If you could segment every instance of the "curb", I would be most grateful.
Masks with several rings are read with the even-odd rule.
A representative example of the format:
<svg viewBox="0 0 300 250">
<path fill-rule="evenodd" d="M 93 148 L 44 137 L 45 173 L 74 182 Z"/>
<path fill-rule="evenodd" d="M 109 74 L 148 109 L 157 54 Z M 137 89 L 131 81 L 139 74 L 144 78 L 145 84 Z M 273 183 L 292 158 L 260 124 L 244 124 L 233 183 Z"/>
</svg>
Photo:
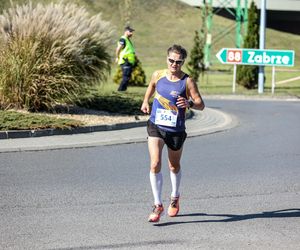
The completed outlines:
<svg viewBox="0 0 300 250">
<path fill-rule="evenodd" d="M 0 140 L 10 139 L 25 138 L 32 138 L 48 136 L 61 135 L 65 135 L 80 134 L 97 132 L 106 131 L 120 130 L 146 126 L 147 121 L 135 121 L 137 122 L 121 123 L 114 124 L 108 125 L 98 125 L 90 126 L 76 127 L 68 129 L 58 129 L 52 128 L 54 129 L 28 130 L 18 130 L 0 131 Z M 273 96 L 267 97 L 263 96 L 255 96 L 233 95 L 209 95 L 204 97 L 207 99 L 232 100 L 244 100 L 267 101 L 293 101 L 298 102 L 300 101 L 300 97 L 288 96 L 278 97 Z M 194 111 L 190 110 L 187 114 L 187 119 L 194 118 Z"/>
<path fill-rule="evenodd" d="M 11 139 L 3 140 L 0 144 L 0 153 L 30 151 L 37 151 L 63 149 L 72 148 L 93 147 L 103 145 L 112 145 L 134 143 L 144 142 L 147 141 L 146 122 L 144 121 L 140 121 L 138 122 L 128 123 L 109 126 L 95 126 L 105 130 L 103 130 L 96 133 L 80 133 L 74 134 L 74 131 L 67 131 L 68 135 L 52 136 L 36 136 L 27 138 Z M 188 137 L 204 135 L 227 130 L 237 125 L 232 116 L 226 113 L 209 108 L 204 111 L 199 111 L 195 110 L 189 114 L 187 122 Z M 88 131 L 91 129 L 95 129 L 95 127 L 89 127 L 84 131 Z M 110 129 L 109 133 L 106 129 Z M 29 135 L 26 132 L 25 135 Z"/>
<path fill-rule="evenodd" d="M 217 95 L 207 95 L 203 98 L 209 100 L 209 99 L 222 100 L 238 100 L 243 101 L 241 100 L 250 101 L 283 101 L 300 102 L 300 97 L 296 96 L 275 96 L 277 95 L 269 96 L 251 95 L 251 96 L 235 94 L 219 95 L 215 94 Z"/>
<path fill-rule="evenodd" d="M 145 126 L 147 122 L 145 121 L 136 121 L 138 122 L 121 123 L 109 125 L 99 125 L 91 126 L 77 127 L 69 129 L 53 129 L 31 130 L 16 130 L 4 131 L 0 132 L 0 140 L 3 139 L 29 138 L 34 137 L 50 136 L 57 135 L 67 135 L 85 133 L 90 133 L 95 132 L 106 131 L 119 130 L 132 128 L 137 127 Z"/>
<path fill-rule="evenodd" d="M 120 130 L 146 126 L 147 121 L 137 121 L 135 122 L 119 123 L 108 125 L 100 125 L 88 126 L 76 127 L 68 129 L 55 129 L 55 128 L 36 130 L 18 130 L 0 131 L 0 140 L 10 139 L 25 138 L 33 138 L 46 136 L 63 135 L 67 135 L 87 133 L 106 131 Z M 191 119 L 194 115 L 193 111 L 189 111 L 187 114 L 186 119 Z"/>
</svg>

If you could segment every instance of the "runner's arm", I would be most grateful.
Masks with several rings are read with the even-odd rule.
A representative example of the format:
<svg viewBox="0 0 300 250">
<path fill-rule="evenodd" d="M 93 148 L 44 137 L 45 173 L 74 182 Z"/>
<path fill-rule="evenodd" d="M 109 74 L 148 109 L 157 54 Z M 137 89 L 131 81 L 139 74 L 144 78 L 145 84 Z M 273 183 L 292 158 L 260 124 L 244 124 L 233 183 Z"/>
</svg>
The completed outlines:
<svg viewBox="0 0 300 250">
<path fill-rule="evenodd" d="M 155 92 L 155 88 L 157 76 L 158 73 L 156 72 L 154 72 L 152 76 L 149 84 L 146 91 L 143 102 L 141 107 L 141 111 L 144 113 L 149 114 L 150 112 L 150 107 L 149 103 L 150 99 L 154 93 Z"/>
<path fill-rule="evenodd" d="M 187 81 L 188 93 L 192 100 L 189 103 L 189 107 L 194 108 L 192 109 L 203 110 L 205 107 L 205 105 L 198 88 L 196 84 L 192 78 L 188 77 Z"/>
</svg>

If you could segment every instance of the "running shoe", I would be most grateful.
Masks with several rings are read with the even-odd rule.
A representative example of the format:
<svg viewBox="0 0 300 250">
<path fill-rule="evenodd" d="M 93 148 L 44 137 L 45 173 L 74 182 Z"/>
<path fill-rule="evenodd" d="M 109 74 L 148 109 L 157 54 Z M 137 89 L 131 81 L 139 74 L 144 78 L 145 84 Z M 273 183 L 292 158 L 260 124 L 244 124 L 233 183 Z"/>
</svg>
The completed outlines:
<svg viewBox="0 0 300 250">
<path fill-rule="evenodd" d="M 178 214 L 179 210 L 179 197 L 171 197 L 171 201 L 169 206 L 168 209 L 168 214 L 170 217 L 174 217 Z"/>
<path fill-rule="evenodd" d="M 161 214 L 162 216 L 163 214 L 164 209 L 162 205 L 155 205 L 154 207 L 153 205 L 153 210 L 151 214 L 149 216 L 148 221 L 151 222 L 159 222 Z"/>
</svg>

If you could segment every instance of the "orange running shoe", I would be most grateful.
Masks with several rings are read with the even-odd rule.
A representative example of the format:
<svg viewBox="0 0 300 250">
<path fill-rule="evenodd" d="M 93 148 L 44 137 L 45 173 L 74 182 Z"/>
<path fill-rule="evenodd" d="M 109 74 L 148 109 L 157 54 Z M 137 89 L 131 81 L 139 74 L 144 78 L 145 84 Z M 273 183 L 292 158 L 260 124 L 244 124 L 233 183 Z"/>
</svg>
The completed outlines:
<svg viewBox="0 0 300 250">
<path fill-rule="evenodd" d="M 178 214 L 179 210 L 179 197 L 171 197 L 171 202 L 168 208 L 168 214 L 170 217 L 174 217 Z"/>
<path fill-rule="evenodd" d="M 159 222 L 161 214 L 162 216 L 163 214 L 164 209 L 162 205 L 155 205 L 154 204 L 153 209 L 152 213 L 149 216 L 148 221 L 151 222 Z"/>
</svg>

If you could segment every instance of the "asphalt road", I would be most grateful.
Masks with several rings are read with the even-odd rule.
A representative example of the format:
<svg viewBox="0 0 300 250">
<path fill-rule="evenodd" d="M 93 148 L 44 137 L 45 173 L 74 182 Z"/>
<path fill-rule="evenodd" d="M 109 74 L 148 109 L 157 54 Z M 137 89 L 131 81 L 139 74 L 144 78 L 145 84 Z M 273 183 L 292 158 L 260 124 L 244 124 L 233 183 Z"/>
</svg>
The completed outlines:
<svg viewBox="0 0 300 250">
<path fill-rule="evenodd" d="M 206 100 L 207 106 L 224 111 L 237 117 L 239 121 L 239 126 L 225 132 L 190 138 L 186 142 L 182 163 L 183 173 L 181 191 L 181 211 L 179 216 L 175 218 L 164 216 L 158 224 L 147 223 L 147 218 L 152 206 L 152 196 L 149 183 L 148 154 L 146 143 L 142 143 L 82 148 L 6 153 L 0 153 L 0 229 L 1 249 L 72 249 L 76 250 L 93 249 L 300 249 L 300 102 L 268 101 L 258 101 Z M 167 207 L 170 193 L 169 175 L 164 154 L 164 189 L 163 196 Z"/>
</svg>

